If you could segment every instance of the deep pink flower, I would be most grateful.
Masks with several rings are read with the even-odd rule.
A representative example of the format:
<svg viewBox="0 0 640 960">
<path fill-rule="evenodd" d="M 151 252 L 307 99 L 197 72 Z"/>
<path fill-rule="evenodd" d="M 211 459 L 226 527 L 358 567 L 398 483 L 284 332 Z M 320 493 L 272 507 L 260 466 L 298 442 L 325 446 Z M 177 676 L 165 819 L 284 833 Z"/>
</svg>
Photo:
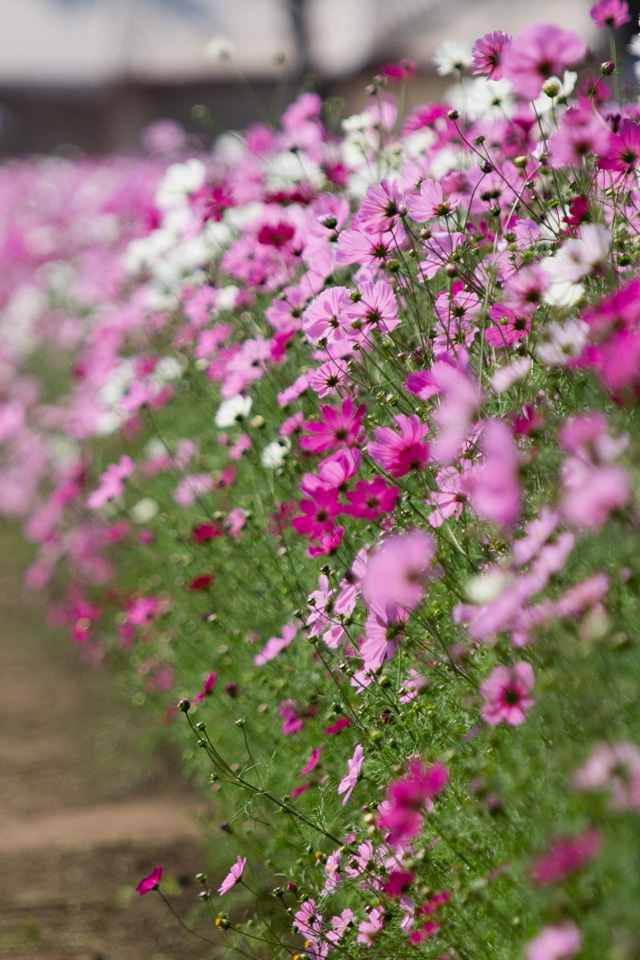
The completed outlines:
<svg viewBox="0 0 640 960">
<path fill-rule="evenodd" d="M 523 722 L 528 711 L 535 701 L 529 694 L 534 684 L 534 674 L 530 663 L 520 661 L 511 668 L 499 666 L 494 669 L 488 678 L 481 685 L 480 689 L 485 701 L 482 710 L 482 715 L 487 723 L 493 726 L 503 721 L 512 726 Z"/>
<path fill-rule="evenodd" d="M 409 765 L 407 775 L 389 785 L 384 803 L 379 807 L 378 828 L 388 832 L 387 841 L 394 846 L 411 840 L 420 832 L 424 812 L 428 812 L 433 809 L 433 797 L 444 789 L 449 779 L 446 767 L 440 763 L 426 768 L 422 760 L 414 760 Z"/>
<path fill-rule="evenodd" d="M 313 750 L 309 759 L 305 765 L 296 776 L 298 778 L 304 776 L 312 771 L 317 765 L 323 750 L 323 744 L 317 748 Z"/>
<path fill-rule="evenodd" d="M 592 829 L 584 832 L 576 837 L 563 839 L 556 839 L 545 854 L 534 862 L 529 870 L 529 874 L 533 882 L 539 885 L 554 884 L 564 879 L 576 870 L 593 859 L 599 851 L 602 845 L 602 836 L 598 830 Z"/>
<path fill-rule="evenodd" d="M 304 725 L 305 720 L 309 717 L 315 715 L 315 711 L 312 707 L 306 708 L 302 708 L 293 700 L 285 700 L 280 703 L 279 708 L 279 715 L 283 718 L 282 731 L 283 735 L 297 735 Z"/>
<path fill-rule="evenodd" d="M 373 520 L 393 511 L 395 508 L 399 493 L 398 486 L 388 486 L 382 477 L 377 477 L 372 481 L 357 481 L 354 491 L 349 491 L 346 495 L 349 505 L 343 511 L 354 517 Z"/>
<path fill-rule="evenodd" d="M 526 960 L 570 960 L 580 948 L 582 938 L 578 929 L 572 922 L 568 921 L 558 926 L 546 926 L 526 947 Z"/>
<path fill-rule="evenodd" d="M 231 868 L 229 872 L 218 889 L 218 894 L 223 895 L 229 891 L 241 878 L 246 862 L 246 858 L 242 858 L 238 856 L 237 861 Z"/>
<path fill-rule="evenodd" d="M 348 773 L 341 781 L 338 787 L 338 795 L 344 794 L 343 805 L 345 805 L 349 799 L 359 777 L 364 755 L 362 746 L 357 744 L 354 751 L 353 757 L 348 760 Z"/>
<path fill-rule="evenodd" d="M 302 515 L 293 518 L 291 522 L 295 530 L 301 535 L 314 539 L 324 534 L 331 534 L 334 529 L 333 520 L 343 509 L 338 500 L 338 493 L 335 489 L 326 487 L 323 485 L 316 488 L 313 493 L 313 499 L 301 499 L 299 506 Z"/>
<path fill-rule="evenodd" d="M 212 539 L 215 539 L 224 536 L 224 530 L 219 522 L 213 523 L 204 523 L 197 526 L 192 529 L 192 538 L 195 543 L 200 544 Z"/>
<path fill-rule="evenodd" d="M 630 22 L 631 18 L 626 0 L 598 0 L 590 10 L 590 16 L 599 28 L 614 28 Z"/>
<path fill-rule="evenodd" d="M 404 58 L 398 62 L 388 63 L 382 66 L 381 71 L 381 75 L 392 81 L 401 80 L 411 80 L 415 75 L 417 71 L 417 62 L 408 58 Z"/>
<path fill-rule="evenodd" d="M 502 63 L 504 51 L 513 43 L 513 37 L 498 30 L 487 34 L 477 40 L 473 47 L 473 75 L 482 75 L 491 80 L 500 80 L 503 74 Z"/>
<path fill-rule="evenodd" d="M 536 24 L 519 33 L 511 45 L 503 53 L 503 73 L 513 84 L 517 93 L 527 99 L 536 99 L 540 93 L 545 80 L 552 76 L 562 77 L 565 70 L 574 66 L 585 57 L 587 50 L 585 43 L 576 33 L 564 30 L 552 24 Z"/>
<path fill-rule="evenodd" d="M 135 888 L 138 895 L 143 895 L 153 890 L 158 888 L 163 872 L 163 867 L 156 867 L 148 876 L 141 880 L 137 887 Z"/>
<path fill-rule="evenodd" d="M 323 731 L 323 733 L 329 735 L 333 735 L 338 733 L 350 725 L 350 718 L 343 717 L 338 719 L 335 723 L 326 727 Z"/>
<path fill-rule="evenodd" d="M 396 898 L 403 896 L 410 887 L 416 875 L 413 871 L 409 872 L 395 869 L 389 873 L 389 879 L 382 885 L 382 889 L 389 897 Z"/>
<path fill-rule="evenodd" d="M 197 695 L 193 697 L 192 703 L 196 705 L 204 701 L 207 697 L 215 688 L 218 678 L 218 671 L 214 671 L 207 676 L 201 689 Z"/>
<path fill-rule="evenodd" d="M 192 579 L 187 586 L 187 589 L 191 592 L 195 592 L 203 590 L 210 586 L 214 579 L 213 575 L 203 574 Z"/>
<path fill-rule="evenodd" d="M 632 174 L 640 161 L 640 124 L 628 119 L 622 119 L 616 133 L 610 133 L 607 150 L 599 158 L 599 166 L 603 169 L 615 171 L 624 174 Z"/>
<path fill-rule="evenodd" d="M 280 222 L 274 225 L 266 224 L 261 227 L 257 235 L 258 243 L 268 246 L 272 246 L 278 248 L 286 246 L 292 240 L 295 235 L 295 229 L 290 223 Z"/>
<path fill-rule="evenodd" d="M 378 427 L 375 431 L 375 442 L 370 442 L 367 449 L 371 457 L 383 466 L 385 470 L 393 476 L 399 478 L 413 470 L 422 470 L 426 464 L 429 454 L 429 444 L 423 440 L 428 430 L 428 424 L 423 424 L 416 415 L 399 414 L 394 417 L 401 433 L 389 427 Z"/>
<path fill-rule="evenodd" d="M 346 397 L 343 402 L 340 411 L 325 404 L 321 408 L 322 419 L 318 421 L 305 421 L 304 428 L 308 435 L 301 437 L 300 444 L 303 450 L 313 453 L 320 453 L 331 449 L 358 444 L 365 438 L 361 423 L 367 407 L 363 404 L 356 408 L 351 397 Z"/>
</svg>

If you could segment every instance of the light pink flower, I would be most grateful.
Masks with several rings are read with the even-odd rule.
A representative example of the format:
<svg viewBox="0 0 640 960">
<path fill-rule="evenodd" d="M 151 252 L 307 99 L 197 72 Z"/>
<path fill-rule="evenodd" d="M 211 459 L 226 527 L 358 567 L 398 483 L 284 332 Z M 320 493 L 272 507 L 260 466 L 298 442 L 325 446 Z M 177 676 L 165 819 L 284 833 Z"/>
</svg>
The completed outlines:
<svg viewBox="0 0 640 960">
<path fill-rule="evenodd" d="M 218 889 L 218 893 L 222 895 L 228 892 L 241 878 L 246 862 L 246 858 L 242 858 L 238 856 L 236 864 L 234 864 Z"/>
<path fill-rule="evenodd" d="M 263 650 L 255 656 L 253 661 L 255 666 L 260 666 L 272 660 L 284 649 L 291 643 L 296 634 L 296 627 L 292 624 L 287 624 L 282 629 L 282 636 L 269 638 Z"/>
<path fill-rule="evenodd" d="M 99 487 L 88 496 L 87 505 L 89 509 L 97 509 L 116 497 L 121 496 L 124 491 L 123 480 L 131 476 L 134 471 L 135 466 L 131 458 L 125 455 L 121 457 L 117 464 L 111 464 L 99 478 Z"/>
<path fill-rule="evenodd" d="M 391 602 L 411 611 L 420 601 L 425 593 L 426 581 L 436 550 L 433 538 L 423 531 L 415 529 L 405 534 L 390 537 L 382 542 L 372 553 L 368 562 L 363 585 L 365 595 L 370 603 L 374 602 L 379 606 Z"/>
<path fill-rule="evenodd" d="M 573 778 L 574 785 L 581 790 L 592 790 L 604 787 L 608 790 L 612 805 L 618 809 L 640 811 L 640 749 L 630 741 L 619 741 L 612 744 L 602 742 L 596 746 L 584 765 L 576 772 Z"/>
<path fill-rule="evenodd" d="M 470 494 L 471 503 L 477 514 L 485 519 L 503 526 L 512 526 L 518 518 L 521 508 L 521 495 L 518 478 L 518 453 L 511 430 L 502 420 L 487 420 L 483 429 L 481 445 L 485 458 L 475 474 L 475 481 Z"/>
<path fill-rule="evenodd" d="M 527 99 L 536 99 L 541 92 L 544 82 L 551 76 L 562 77 L 565 70 L 574 66 L 585 57 L 587 50 L 585 43 L 576 33 L 564 30 L 552 24 L 543 24 L 534 25 L 522 31 L 505 51 L 503 59 L 503 73 L 513 84 L 517 93 Z"/>
<path fill-rule="evenodd" d="M 566 921 L 562 925 L 545 927 L 526 947 L 526 960 L 568 960 L 579 950 L 581 943 L 581 935 L 575 924 L 570 921 Z"/>
<path fill-rule="evenodd" d="M 343 805 L 347 803 L 359 777 L 364 755 L 362 746 L 357 744 L 354 751 L 353 757 L 348 760 L 348 773 L 341 781 L 338 787 L 338 795 L 344 794 Z"/>
</svg>

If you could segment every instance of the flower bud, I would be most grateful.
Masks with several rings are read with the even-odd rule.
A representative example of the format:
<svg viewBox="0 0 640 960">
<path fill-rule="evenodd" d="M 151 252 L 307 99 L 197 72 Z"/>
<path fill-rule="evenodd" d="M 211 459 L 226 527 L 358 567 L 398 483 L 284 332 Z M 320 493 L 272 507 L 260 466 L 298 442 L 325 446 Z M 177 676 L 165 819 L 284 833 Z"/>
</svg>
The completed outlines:
<svg viewBox="0 0 640 960">
<path fill-rule="evenodd" d="M 549 77 L 543 85 L 543 91 L 548 97 L 552 99 L 558 96 L 562 88 L 562 82 L 556 77 Z"/>
</svg>

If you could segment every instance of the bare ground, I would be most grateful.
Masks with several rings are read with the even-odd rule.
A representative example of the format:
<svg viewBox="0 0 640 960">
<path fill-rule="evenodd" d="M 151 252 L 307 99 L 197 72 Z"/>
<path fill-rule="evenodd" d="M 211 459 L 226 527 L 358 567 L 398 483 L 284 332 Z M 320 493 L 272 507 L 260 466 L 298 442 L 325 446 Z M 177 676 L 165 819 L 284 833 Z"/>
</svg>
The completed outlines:
<svg viewBox="0 0 640 960">
<path fill-rule="evenodd" d="M 202 867 L 193 812 L 197 803 L 180 777 L 178 759 L 166 744 L 156 744 L 152 751 L 142 729 L 143 711 L 133 709 L 108 673 L 82 663 L 66 636 L 44 627 L 44 609 L 20 589 L 20 554 L 13 532 L 0 528 L 0 718 L 0 960 L 206 960 L 216 955 L 208 945 L 189 936 L 171 916 L 156 894 L 136 897 L 133 886 L 157 865 L 165 866 L 172 904 L 184 918 L 198 901 L 193 875 Z"/>
</svg>

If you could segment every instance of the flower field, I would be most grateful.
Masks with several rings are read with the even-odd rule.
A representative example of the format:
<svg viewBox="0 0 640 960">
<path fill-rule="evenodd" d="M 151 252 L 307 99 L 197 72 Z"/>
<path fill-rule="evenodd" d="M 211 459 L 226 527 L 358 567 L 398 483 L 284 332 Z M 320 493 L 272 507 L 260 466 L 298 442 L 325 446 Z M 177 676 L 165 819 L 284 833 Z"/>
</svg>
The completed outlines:
<svg viewBox="0 0 640 960">
<path fill-rule="evenodd" d="M 208 154 L 190 155 L 178 131 L 166 122 L 150 130 L 148 158 L 17 160 L 1 166 L 0 389 L 0 506 L 38 549 L 26 586 L 48 593 L 50 621 L 65 625 L 84 657 L 123 672 L 147 723 L 167 723 L 210 803 L 215 879 L 203 875 L 194 917 L 210 916 L 208 940 L 245 957 L 607 960 L 640 958 L 640 503 L 640 277 L 640 111 L 634 90 L 620 96 L 614 31 L 630 18 L 623 0 L 598 0 L 591 17 L 612 39 L 612 60 L 599 65 L 576 34 L 540 23 L 513 38 L 495 30 L 467 49 L 452 42 L 438 53 L 438 70 L 454 83 L 445 102 L 410 106 L 413 63 L 390 64 L 371 83 L 363 111 L 332 128 L 319 96 L 306 92 L 285 111 L 278 130 L 262 125 L 221 137 Z M 163 864 L 128 881 L 142 894 L 163 890 Z"/>
</svg>

